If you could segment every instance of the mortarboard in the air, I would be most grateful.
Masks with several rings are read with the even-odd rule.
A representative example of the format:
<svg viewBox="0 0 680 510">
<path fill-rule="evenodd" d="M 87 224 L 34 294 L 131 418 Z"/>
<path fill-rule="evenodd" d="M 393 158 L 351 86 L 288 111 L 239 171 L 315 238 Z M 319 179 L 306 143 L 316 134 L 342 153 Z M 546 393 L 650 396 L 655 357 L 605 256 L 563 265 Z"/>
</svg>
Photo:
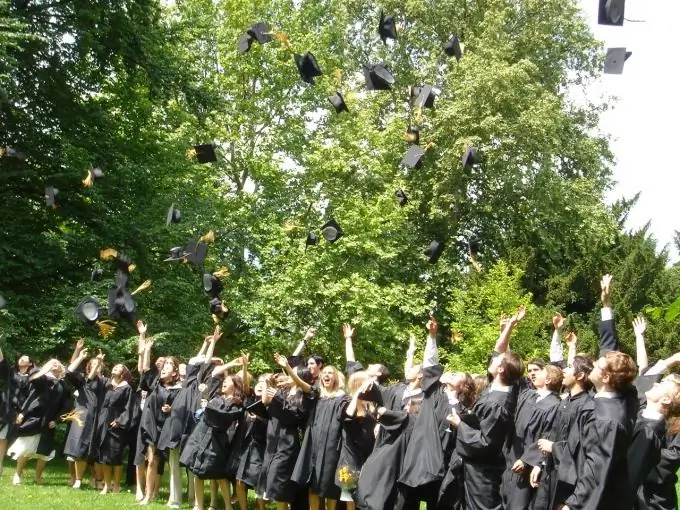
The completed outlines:
<svg viewBox="0 0 680 510">
<path fill-rule="evenodd" d="M 56 198 L 59 193 L 58 189 L 52 186 L 45 187 L 45 195 L 44 195 L 47 207 L 56 207 Z"/>
<path fill-rule="evenodd" d="M 474 236 L 470 236 L 468 240 L 468 246 L 469 252 L 471 256 L 475 256 L 478 254 L 481 244 L 481 242 L 478 237 Z"/>
<path fill-rule="evenodd" d="M 25 161 L 25 154 L 9 146 L 4 147 L 0 149 L 0 157 L 4 156 L 8 158 L 12 158 L 21 161 Z"/>
<path fill-rule="evenodd" d="M 94 325 L 99 319 L 101 317 L 102 311 L 95 299 L 92 297 L 85 297 L 77 306 L 75 312 L 76 316 L 85 324 Z"/>
<path fill-rule="evenodd" d="M 632 55 L 632 52 L 626 51 L 626 48 L 608 48 L 605 56 L 604 69 L 604 74 L 622 74 L 626 60 Z"/>
<path fill-rule="evenodd" d="M 307 235 L 306 242 L 306 246 L 313 246 L 317 245 L 319 241 L 317 236 L 314 232 L 309 232 Z"/>
<path fill-rule="evenodd" d="M 251 28 L 246 32 L 253 37 L 260 44 L 265 44 L 273 40 L 271 28 L 269 27 L 268 23 L 264 22 L 260 22 L 251 26 Z"/>
<path fill-rule="evenodd" d="M 0 296 L 0 310 L 1 310 L 6 307 L 6 302 L 5 298 L 1 295 Z"/>
<path fill-rule="evenodd" d="M 404 136 L 404 140 L 409 143 L 416 145 L 420 144 L 419 143 L 419 130 L 414 128 L 408 127 L 406 132 Z"/>
<path fill-rule="evenodd" d="M 624 24 L 625 0 L 599 0 L 598 20 L 598 24 L 616 26 L 621 26 Z"/>
<path fill-rule="evenodd" d="M 333 219 L 332 218 L 321 227 L 321 233 L 327 242 L 333 243 L 339 239 L 344 235 L 344 232 L 338 223 Z"/>
<path fill-rule="evenodd" d="M 220 319 L 225 318 L 230 313 L 228 308 L 219 297 L 215 297 L 209 302 L 210 310 L 211 314 L 215 316 Z"/>
<path fill-rule="evenodd" d="M 384 65 L 379 63 L 380 64 L 369 65 L 365 65 L 363 69 L 366 86 L 368 90 L 390 90 L 395 81 L 394 77 Z"/>
<path fill-rule="evenodd" d="M 419 169 L 422 165 L 422 159 L 426 151 L 418 145 L 411 145 L 408 150 L 401 163 L 406 166 L 412 168 Z"/>
<path fill-rule="evenodd" d="M 207 256 L 208 251 L 208 247 L 207 243 L 200 241 L 190 241 L 187 246 L 186 251 L 187 252 L 186 257 L 187 261 L 200 266 L 203 264 Z"/>
<path fill-rule="evenodd" d="M 240 54 L 244 54 L 244 53 L 248 52 L 254 40 L 254 36 L 250 33 L 246 32 L 239 37 L 237 43 L 238 50 Z"/>
<path fill-rule="evenodd" d="M 424 252 L 424 253 L 428 258 L 429 262 L 433 264 L 438 261 L 444 249 L 444 242 L 437 240 L 433 240 Z"/>
<path fill-rule="evenodd" d="M 386 44 L 386 39 L 389 38 L 396 40 L 397 36 L 396 24 L 393 15 L 385 16 L 383 11 L 381 10 L 378 30 L 380 37 L 384 44 Z"/>
<path fill-rule="evenodd" d="M 294 59 L 301 78 L 304 83 L 314 84 L 314 78 L 322 75 L 323 74 L 314 55 L 310 52 L 308 52 L 303 55 L 294 54 Z"/>
<path fill-rule="evenodd" d="M 477 155 L 477 150 L 475 147 L 469 146 L 466 150 L 462 158 L 463 167 L 469 167 L 479 162 L 479 159 Z"/>
<path fill-rule="evenodd" d="M 115 274 L 114 281 L 117 287 L 127 288 L 129 283 L 130 276 L 129 272 L 124 270 L 118 269 Z"/>
<path fill-rule="evenodd" d="M 338 114 L 344 111 L 349 111 L 342 94 L 338 91 L 333 95 L 328 98 L 330 102 L 334 107 Z"/>
<path fill-rule="evenodd" d="M 459 39 L 457 36 L 453 36 L 451 40 L 447 42 L 444 46 L 444 51 L 446 55 L 451 56 L 455 56 L 456 60 L 460 60 L 462 56 L 462 47 Z"/>
<path fill-rule="evenodd" d="M 215 148 L 213 144 L 200 144 L 193 146 L 196 154 L 196 159 L 198 163 L 203 164 L 212 162 L 217 161 L 216 153 L 215 152 Z"/>
<path fill-rule="evenodd" d="M 408 197 L 402 189 L 398 189 L 395 191 L 395 195 L 398 201 L 400 206 L 405 206 L 408 201 Z"/>
<path fill-rule="evenodd" d="M 430 85 L 424 85 L 421 87 L 412 87 L 411 92 L 412 97 L 415 98 L 415 106 L 421 108 L 433 108 L 436 95 Z"/>
<path fill-rule="evenodd" d="M 221 292 L 223 288 L 223 284 L 219 278 L 213 274 L 209 273 L 205 273 L 203 276 L 203 285 L 205 293 L 212 297 L 218 297 Z"/>
<path fill-rule="evenodd" d="M 96 167 L 97 168 L 91 168 L 88 170 L 86 175 L 82 182 L 85 187 L 90 188 L 93 186 L 95 181 L 104 178 L 104 173 L 100 168 Z"/>
<path fill-rule="evenodd" d="M 94 282 L 98 282 L 102 280 L 103 276 L 103 270 L 100 268 L 95 268 L 91 273 L 91 281 Z"/>
<path fill-rule="evenodd" d="M 118 287 L 110 287 L 108 291 L 108 315 L 112 318 L 122 318 L 129 321 L 133 320 L 133 315 L 136 309 L 136 304 L 133 297 L 126 289 Z"/>
<path fill-rule="evenodd" d="M 181 213 L 179 209 L 175 207 L 175 203 L 174 205 L 173 203 L 168 211 L 166 218 L 166 226 L 169 226 L 170 223 L 179 223 L 181 219 Z"/>
<path fill-rule="evenodd" d="M 163 261 L 177 261 L 184 260 L 187 254 L 184 248 L 182 247 L 172 247 L 169 252 L 170 256 Z"/>
</svg>

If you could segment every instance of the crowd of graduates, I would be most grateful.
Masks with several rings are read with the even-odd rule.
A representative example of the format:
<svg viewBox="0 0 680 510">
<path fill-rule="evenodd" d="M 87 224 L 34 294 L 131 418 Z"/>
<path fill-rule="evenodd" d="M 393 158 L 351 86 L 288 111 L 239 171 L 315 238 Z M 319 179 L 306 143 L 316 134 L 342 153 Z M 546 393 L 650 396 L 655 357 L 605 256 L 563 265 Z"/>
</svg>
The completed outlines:
<svg viewBox="0 0 680 510">
<path fill-rule="evenodd" d="M 680 406 L 680 377 L 663 374 L 680 362 L 680 353 L 649 366 L 644 346 L 645 320 L 634 321 L 637 361 L 619 350 L 611 304 L 611 276 L 605 275 L 601 281 L 602 301 L 598 358 L 578 352 L 574 332 L 566 334 L 567 360 L 563 360 L 563 318 L 556 313 L 548 360 L 524 360 L 509 348 L 512 331 L 525 315 L 524 308 L 501 320 L 500 334 L 490 355 L 487 374 L 445 371 L 438 361 L 436 318 L 430 316 L 421 363 L 415 363 L 416 339 L 411 337 L 401 382 L 388 385 L 389 369 L 380 363 L 363 365 L 354 358 L 352 325 L 342 324 L 347 360 L 344 373 L 315 355 L 301 355 L 316 333 L 311 328 L 291 356 L 273 355 L 280 372 L 251 375 L 247 352 L 230 362 L 212 356 L 221 335 L 219 326 L 185 365 L 170 355 L 152 360 L 153 340 L 146 337 L 146 324 L 138 321 L 139 341 L 135 383 L 130 369 L 119 363 L 107 370 L 104 355 L 91 353 L 80 340 L 67 366 L 54 358 L 38 367 L 24 354 L 13 365 L 0 353 L 0 475 L 6 454 L 17 460 L 12 484 L 21 485 L 28 460 L 36 459 L 35 482 L 40 484 L 46 463 L 56 456 L 55 433 L 58 422 L 69 423 L 63 453 L 71 467 L 71 487 L 85 490 L 84 476 L 103 494 L 120 492 L 124 474 L 142 506 L 157 498 L 164 473 L 169 473 L 168 508 L 180 508 L 183 502 L 196 509 L 216 508 L 220 492 L 226 508 L 248 509 L 248 491 L 254 491 L 258 510 L 273 501 L 278 510 L 321 509 L 417 510 L 424 501 L 430 510 L 677 509 L 676 472 L 680 464 L 680 443 L 677 416 Z"/>
</svg>

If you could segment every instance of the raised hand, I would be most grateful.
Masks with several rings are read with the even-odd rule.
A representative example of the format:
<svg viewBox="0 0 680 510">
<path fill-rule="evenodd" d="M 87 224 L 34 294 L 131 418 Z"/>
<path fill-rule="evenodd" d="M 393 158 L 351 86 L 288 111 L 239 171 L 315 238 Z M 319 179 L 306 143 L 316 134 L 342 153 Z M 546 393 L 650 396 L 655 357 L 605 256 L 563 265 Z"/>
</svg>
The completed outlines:
<svg viewBox="0 0 680 510">
<path fill-rule="evenodd" d="M 246 365 L 249 361 L 249 353 L 245 352 L 246 351 L 241 351 L 240 362 L 241 360 L 241 365 Z"/>
<path fill-rule="evenodd" d="M 76 343 L 76 349 L 81 352 L 85 344 L 85 340 L 83 338 L 79 338 Z"/>
<path fill-rule="evenodd" d="M 140 335 L 144 335 L 145 334 L 147 330 L 147 325 L 140 320 L 138 321 L 137 321 L 136 325 L 138 332 Z"/>
<path fill-rule="evenodd" d="M 518 309 L 515 315 L 514 314 L 514 319 L 517 323 L 521 321 L 525 317 L 526 313 L 526 308 L 524 304 L 521 304 Z"/>
<path fill-rule="evenodd" d="M 286 357 L 279 354 L 280 353 L 274 353 L 274 358 L 276 362 L 281 368 L 285 369 L 289 368 L 289 364 L 287 359 Z"/>
<path fill-rule="evenodd" d="M 213 335 L 210 337 L 210 341 L 215 342 L 215 343 L 221 338 L 222 334 L 219 324 L 215 328 Z"/>
<path fill-rule="evenodd" d="M 346 323 L 343 323 L 342 328 L 343 334 L 345 339 L 351 339 L 355 331 L 350 324 Z"/>
<path fill-rule="evenodd" d="M 85 359 L 87 358 L 89 354 L 89 350 L 86 348 L 81 350 L 79 356 L 81 359 Z"/>
<path fill-rule="evenodd" d="M 438 325 L 436 320 L 433 314 L 430 314 L 428 322 L 426 323 L 426 327 L 428 331 L 429 336 L 432 337 L 436 337 L 438 329 Z"/>
<path fill-rule="evenodd" d="M 411 352 L 415 352 L 416 348 L 416 339 L 415 335 L 411 333 L 409 336 L 409 349 L 407 349 Z"/>
<path fill-rule="evenodd" d="M 639 317 L 635 319 L 634 319 L 632 325 L 633 323 L 633 329 L 636 336 L 643 336 L 646 330 L 646 322 L 644 318 L 643 317 Z"/>
<path fill-rule="evenodd" d="M 313 327 L 310 327 L 307 331 L 304 337 L 304 340 L 305 342 L 310 340 L 314 338 L 316 335 L 317 330 Z"/>
<path fill-rule="evenodd" d="M 564 325 L 565 319 L 560 313 L 556 313 L 553 317 L 552 320 L 552 324 L 553 322 L 554 329 L 561 329 Z"/>
<path fill-rule="evenodd" d="M 575 331 L 570 331 L 567 336 L 565 340 L 568 346 L 575 345 L 576 345 L 577 341 L 577 335 L 573 332 Z"/>
<path fill-rule="evenodd" d="M 601 287 L 601 298 L 603 307 L 611 307 L 611 286 L 612 276 L 609 274 L 605 274 L 602 278 L 600 283 Z"/>
</svg>

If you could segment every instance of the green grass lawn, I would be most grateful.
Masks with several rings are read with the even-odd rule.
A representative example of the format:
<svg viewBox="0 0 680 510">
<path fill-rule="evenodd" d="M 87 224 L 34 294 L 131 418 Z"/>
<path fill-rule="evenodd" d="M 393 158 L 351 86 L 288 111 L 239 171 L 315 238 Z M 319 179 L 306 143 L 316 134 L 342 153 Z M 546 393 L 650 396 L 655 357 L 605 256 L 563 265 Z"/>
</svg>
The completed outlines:
<svg viewBox="0 0 680 510">
<path fill-rule="evenodd" d="M 0 510 L 69 510 L 138 509 L 144 508 L 155 509 L 165 509 L 168 496 L 168 476 L 167 471 L 164 476 L 159 500 L 150 504 L 146 507 L 142 507 L 135 502 L 134 488 L 123 486 L 121 493 L 115 494 L 101 495 L 95 490 L 90 488 L 88 482 L 79 490 L 74 490 L 67 485 L 69 477 L 67 465 L 64 460 L 56 459 L 48 464 L 43 475 L 44 483 L 40 486 L 34 485 L 35 461 L 30 461 L 22 476 L 22 485 L 16 487 L 11 484 L 15 465 L 9 459 L 5 459 L 4 471 L 0 479 Z M 185 500 L 182 508 L 193 508 Z M 255 508 L 254 499 L 250 499 L 250 508 Z M 223 508 L 221 497 L 218 508 Z M 209 494 L 209 485 L 207 484 L 206 493 Z"/>
</svg>

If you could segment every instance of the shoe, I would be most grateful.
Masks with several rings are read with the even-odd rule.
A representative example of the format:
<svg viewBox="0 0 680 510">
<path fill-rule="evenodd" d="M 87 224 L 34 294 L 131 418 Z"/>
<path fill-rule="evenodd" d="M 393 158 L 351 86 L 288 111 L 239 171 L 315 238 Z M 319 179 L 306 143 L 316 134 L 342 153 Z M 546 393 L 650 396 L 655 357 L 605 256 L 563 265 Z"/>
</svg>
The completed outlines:
<svg viewBox="0 0 680 510">
<path fill-rule="evenodd" d="M 80 489 L 81 487 L 81 480 L 76 480 L 72 486 L 73 489 Z"/>
<path fill-rule="evenodd" d="M 21 484 L 21 479 L 20 477 L 16 472 L 13 476 L 12 483 L 13 485 L 17 486 Z"/>
</svg>

